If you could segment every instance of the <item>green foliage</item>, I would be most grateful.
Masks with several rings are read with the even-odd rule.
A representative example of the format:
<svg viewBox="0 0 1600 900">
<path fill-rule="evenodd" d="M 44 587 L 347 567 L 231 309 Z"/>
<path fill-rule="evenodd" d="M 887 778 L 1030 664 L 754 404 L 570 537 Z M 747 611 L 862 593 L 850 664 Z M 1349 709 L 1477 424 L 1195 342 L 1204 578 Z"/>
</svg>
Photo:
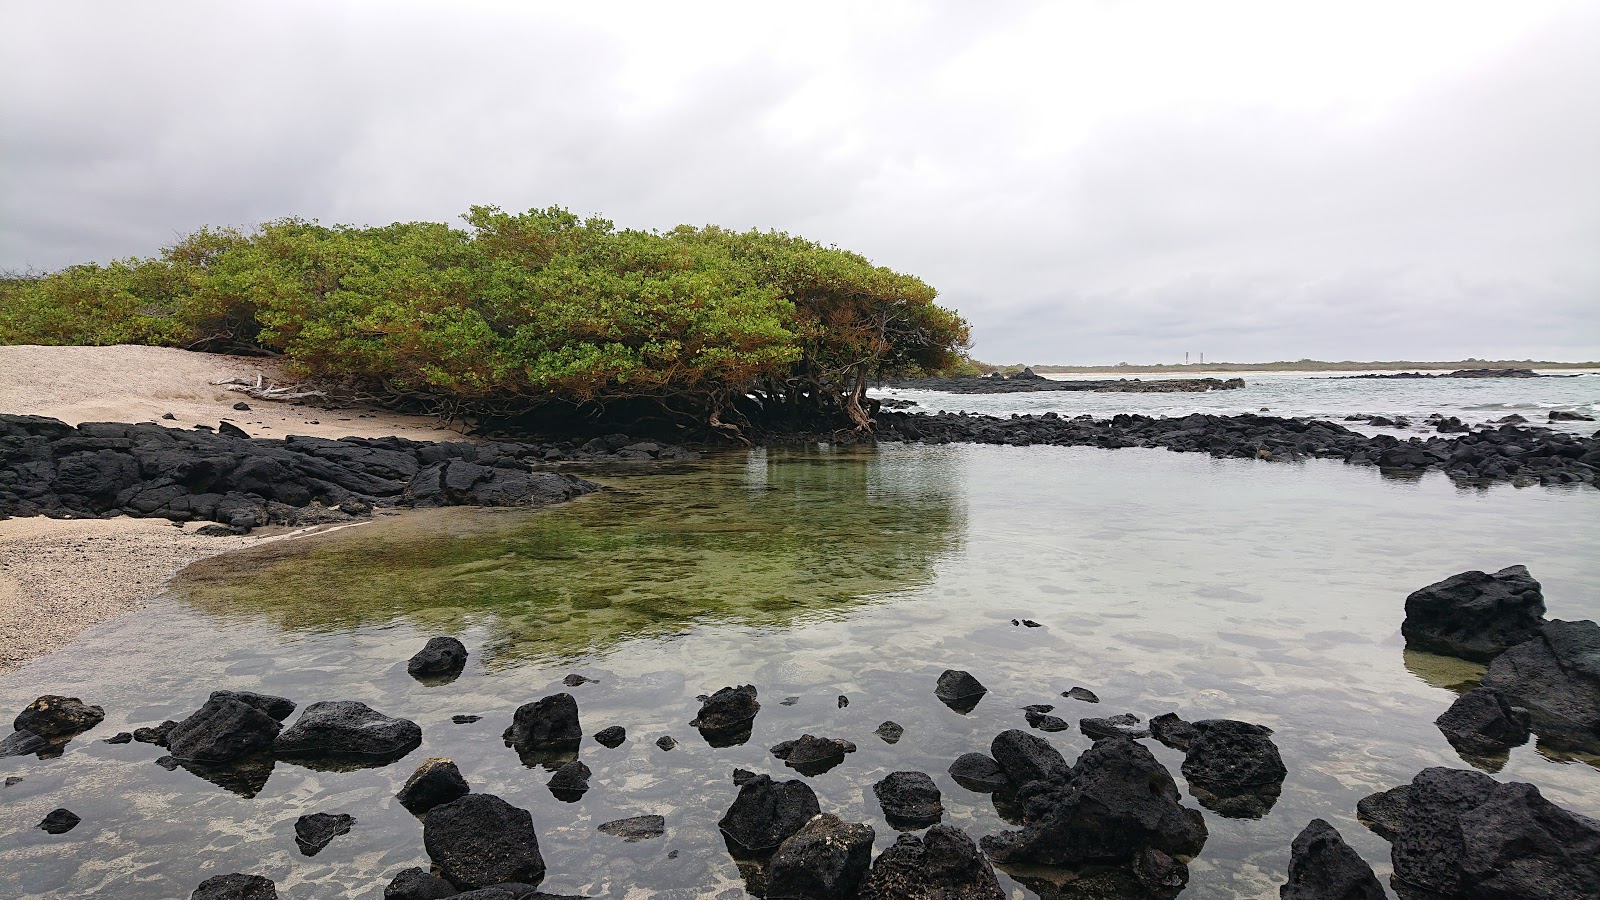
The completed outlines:
<svg viewBox="0 0 1600 900">
<path fill-rule="evenodd" d="M 868 427 L 861 401 L 869 377 L 943 369 L 962 362 L 968 327 L 957 315 L 934 304 L 936 292 L 921 280 L 874 265 L 860 255 L 780 233 L 683 227 L 664 233 L 622 230 L 601 217 L 582 219 L 557 206 L 516 215 L 476 206 L 464 217 L 470 231 L 435 223 L 397 223 L 377 228 L 331 227 L 292 218 L 269 222 L 250 232 L 203 227 L 152 259 L 72 267 L 46 277 L 0 279 L 0 343 L 102 344 L 141 343 L 219 350 L 250 349 L 281 353 L 294 368 L 308 376 L 348 376 L 385 387 L 392 394 L 434 397 L 471 408 L 526 411 L 553 402 L 588 405 L 643 398 L 728 429 L 719 416 L 742 417 L 752 401 L 771 411 L 843 412 L 859 427 Z"/>
</svg>

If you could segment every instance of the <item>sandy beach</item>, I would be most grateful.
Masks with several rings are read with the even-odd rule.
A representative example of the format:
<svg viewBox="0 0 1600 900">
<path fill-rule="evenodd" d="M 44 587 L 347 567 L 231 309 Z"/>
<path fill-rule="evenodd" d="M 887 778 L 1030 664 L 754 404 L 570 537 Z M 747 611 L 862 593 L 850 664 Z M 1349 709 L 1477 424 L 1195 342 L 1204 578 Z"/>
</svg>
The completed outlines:
<svg viewBox="0 0 1600 900">
<path fill-rule="evenodd" d="M 255 435 L 274 438 L 295 434 L 329 437 L 394 435 L 419 440 L 461 439 L 459 434 L 438 427 L 436 419 L 363 409 L 325 409 L 248 398 L 215 383 L 234 378 L 286 382 L 273 360 L 140 346 L 85 347 L 0 346 L 0 412 L 53 417 L 74 425 L 89 421 L 154 422 L 178 429 L 229 421 Z M 0 674 L 64 645 L 80 632 L 100 622 L 138 609 L 183 567 L 196 560 L 255 545 L 308 534 L 314 530 L 262 529 L 248 536 L 204 537 L 164 520 L 127 518 L 62 520 L 32 517 L 0 520 Z M 241 400 L 253 407 L 246 412 L 232 408 Z"/>
</svg>

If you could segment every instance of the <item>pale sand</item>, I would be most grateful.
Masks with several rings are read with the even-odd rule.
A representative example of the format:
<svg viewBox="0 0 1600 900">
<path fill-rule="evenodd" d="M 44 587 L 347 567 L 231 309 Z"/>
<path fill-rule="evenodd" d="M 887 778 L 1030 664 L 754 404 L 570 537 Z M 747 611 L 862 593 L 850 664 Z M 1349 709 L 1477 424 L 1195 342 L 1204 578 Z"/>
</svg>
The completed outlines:
<svg viewBox="0 0 1600 900">
<path fill-rule="evenodd" d="M 170 427 L 215 426 L 225 418 L 258 437 L 281 437 L 292 434 L 328 437 L 395 435 L 420 440 L 460 440 L 460 434 L 438 428 L 436 419 L 365 410 L 326 410 L 251 399 L 211 383 L 234 377 L 280 378 L 273 361 L 139 346 L 91 347 L 0 346 L 0 413 L 49 416 L 75 425 L 86 421 L 155 422 Z M 87 627 L 139 608 L 190 561 L 309 532 L 263 531 L 240 537 L 200 537 L 165 520 L 128 518 L 63 520 L 32 517 L 0 520 L 0 674 L 64 645 Z M 251 404 L 251 411 L 235 411 L 230 407 L 240 400 Z M 159 418 L 170 411 L 176 421 Z"/>
</svg>

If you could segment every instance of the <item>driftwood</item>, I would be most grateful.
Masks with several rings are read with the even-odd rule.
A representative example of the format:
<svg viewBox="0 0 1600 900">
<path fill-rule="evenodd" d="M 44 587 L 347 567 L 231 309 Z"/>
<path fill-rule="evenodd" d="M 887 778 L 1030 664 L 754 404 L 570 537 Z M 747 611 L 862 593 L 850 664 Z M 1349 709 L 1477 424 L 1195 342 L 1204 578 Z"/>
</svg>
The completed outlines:
<svg viewBox="0 0 1600 900">
<path fill-rule="evenodd" d="M 293 401 L 314 398 L 327 402 L 329 398 L 325 391 L 307 389 L 294 385 L 280 386 L 272 382 L 264 382 L 263 376 L 258 372 L 253 383 L 248 378 L 233 378 L 211 383 L 216 386 L 223 386 L 226 390 L 239 392 L 256 399 L 274 401 Z"/>
</svg>

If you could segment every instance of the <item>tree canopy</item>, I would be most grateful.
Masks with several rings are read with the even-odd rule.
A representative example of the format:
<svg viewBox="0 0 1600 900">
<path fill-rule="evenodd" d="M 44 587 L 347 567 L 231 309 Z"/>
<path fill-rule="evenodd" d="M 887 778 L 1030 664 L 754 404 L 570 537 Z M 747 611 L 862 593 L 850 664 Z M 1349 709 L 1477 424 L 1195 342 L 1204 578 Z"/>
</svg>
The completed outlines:
<svg viewBox="0 0 1600 900">
<path fill-rule="evenodd" d="M 328 226 L 292 217 L 252 229 L 201 228 L 151 258 L 72 266 L 47 276 L 7 278 L 0 286 L 0 343 L 87 344 L 140 343 L 208 350 L 281 353 L 292 370 L 308 378 L 347 377 L 373 386 L 385 396 L 435 401 L 454 413 L 520 418 L 536 426 L 541 416 L 600 413 L 619 404 L 684 424 L 696 421 L 734 436 L 750 425 L 798 424 L 836 417 L 861 430 L 871 426 L 864 391 L 874 377 L 938 372 L 961 362 L 969 331 L 961 317 L 935 303 L 936 291 L 918 278 L 875 265 L 859 254 L 781 233 L 684 226 L 665 232 L 620 229 L 602 217 L 581 218 L 558 206 L 511 215 L 495 207 L 473 207 L 461 228 L 425 221 L 374 227 Z"/>
</svg>

